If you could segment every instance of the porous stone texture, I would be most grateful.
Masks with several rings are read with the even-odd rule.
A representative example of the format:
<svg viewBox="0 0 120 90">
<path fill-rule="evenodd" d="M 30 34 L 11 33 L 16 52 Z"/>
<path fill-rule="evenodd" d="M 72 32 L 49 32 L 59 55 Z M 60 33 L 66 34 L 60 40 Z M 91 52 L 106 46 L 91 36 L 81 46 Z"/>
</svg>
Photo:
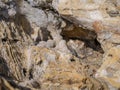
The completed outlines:
<svg viewBox="0 0 120 90">
<path fill-rule="evenodd" d="M 120 43 L 119 34 L 119 6 L 120 0 L 58 0 L 0 0 L 0 90 L 118 90 L 120 87 L 119 75 L 120 71 L 119 66 L 119 52 L 120 48 L 119 43 Z"/>
</svg>

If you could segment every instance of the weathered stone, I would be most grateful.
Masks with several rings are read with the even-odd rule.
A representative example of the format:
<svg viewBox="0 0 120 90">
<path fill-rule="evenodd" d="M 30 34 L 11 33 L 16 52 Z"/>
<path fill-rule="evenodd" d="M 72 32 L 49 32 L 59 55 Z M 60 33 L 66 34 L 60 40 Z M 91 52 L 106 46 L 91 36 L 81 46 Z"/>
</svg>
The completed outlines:
<svg viewBox="0 0 120 90">
<path fill-rule="evenodd" d="M 1 0 L 0 3 L 0 89 L 11 90 L 80 90 L 117 90 L 119 88 L 119 44 L 120 40 L 119 33 L 119 22 L 120 24 L 119 16 L 120 6 L 119 8 L 120 0 Z"/>
<path fill-rule="evenodd" d="M 119 54 L 120 46 L 115 46 L 117 47 L 113 47 L 109 50 L 108 51 L 105 55 L 103 64 L 102 65 L 98 71 L 97 72 L 96 77 L 100 77 L 103 78 L 109 83 L 114 86 L 118 88 L 120 88 L 119 74 L 120 74 L 119 64 L 120 56 Z"/>
<path fill-rule="evenodd" d="M 103 44 L 104 42 L 104 41 L 108 43 L 111 42 L 109 43 L 114 43 L 116 41 L 118 44 L 119 42 L 119 35 L 116 34 L 119 33 L 119 23 L 120 23 L 119 19 L 120 17 L 115 17 L 113 18 L 108 15 L 107 11 L 108 9 L 111 13 L 112 10 L 116 10 L 119 11 L 118 7 L 114 5 L 114 2 L 117 6 L 119 3 L 119 2 L 115 0 L 114 1 L 104 0 L 98 0 L 100 1 L 94 0 L 85 0 L 87 1 L 81 0 L 74 1 L 64 0 L 66 1 L 61 0 L 60 2 L 60 0 L 56 1 L 58 0 L 53 0 L 53 5 L 63 17 L 72 22 L 82 27 L 85 27 L 90 30 L 94 30 L 96 31 L 98 36 L 98 40 L 99 40 L 101 44 L 105 46 L 102 47 L 105 48 L 105 52 L 106 50 L 106 44 Z M 116 40 L 115 38 L 117 38 L 117 42 Z M 108 46 L 109 47 L 108 45 L 107 48 Z"/>
<path fill-rule="evenodd" d="M 66 19 L 74 24 L 79 26 L 83 28 L 85 27 L 86 28 L 89 30 L 95 31 L 97 34 L 97 39 L 100 43 L 105 53 L 103 59 L 103 64 L 100 69 L 98 75 L 99 76 L 107 78 L 107 80 L 110 84 L 112 81 L 112 80 L 114 81 L 114 85 L 113 83 L 111 84 L 112 86 L 119 87 L 119 82 L 117 81 L 115 81 L 119 79 L 119 77 L 115 80 L 112 78 L 115 76 L 113 75 L 109 77 L 108 75 L 105 75 L 109 73 L 110 72 L 104 71 L 108 67 L 112 67 L 112 70 L 115 71 L 117 67 L 117 71 L 119 72 L 119 70 L 117 64 L 113 64 L 112 61 L 116 61 L 116 59 L 118 56 L 116 56 L 116 52 L 119 55 L 119 51 L 112 52 L 111 50 L 117 50 L 119 46 L 118 47 L 120 40 L 119 34 L 120 30 L 119 31 L 120 25 L 119 27 L 120 22 L 119 11 L 120 13 L 119 4 L 120 4 L 119 0 L 112 0 L 114 1 L 108 0 L 75 0 L 77 1 L 71 0 L 53 0 L 53 5 L 56 10 L 62 15 L 62 17 Z M 107 55 L 109 53 L 111 53 L 113 57 L 115 56 L 115 58 L 109 59 Z M 67 37 L 69 34 L 72 38 L 72 33 L 71 35 L 69 31 Z M 115 72 L 111 72 L 112 75 Z M 120 76 L 119 75 L 118 72 L 116 75 Z M 117 86 L 115 84 L 116 82 L 117 84 Z M 74 29 L 73 34 L 75 31 Z M 77 35 L 76 33 L 75 36 Z M 102 72 L 103 69 L 103 74 Z M 111 62 L 112 64 L 110 64 Z"/>
<path fill-rule="evenodd" d="M 105 86 L 102 86 L 98 81 L 91 78 L 88 78 L 84 76 L 84 69 L 83 72 L 81 68 L 81 70 L 78 69 L 81 67 L 82 68 L 82 67 L 78 62 L 77 58 L 71 57 L 73 55 L 65 53 L 59 51 L 55 51 L 50 49 L 39 47 L 34 46 L 30 48 L 30 52 L 29 53 L 31 57 L 30 56 L 29 62 L 31 62 L 31 64 L 30 68 L 33 69 L 32 74 L 33 74 L 33 78 L 38 81 L 42 82 L 42 84 L 41 88 L 46 88 L 51 89 L 49 88 L 64 89 L 62 88 L 70 89 L 74 88 L 78 89 L 80 88 L 84 88 L 84 85 L 88 88 L 94 89 L 97 88 L 97 85 L 101 88 L 105 88 Z M 74 59 L 74 61 L 75 63 L 70 62 L 70 59 Z M 96 86 L 92 87 L 96 82 L 97 84 Z M 86 85 L 85 85 L 85 81 L 88 84 Z M 80 71 L 79 73 L 78 70 Z M 92 81 L 92 85 L 91 83 Z M 33 64 L 35 65 L 32 65 Z M 83 66 L 84 68 L 84 65 Z M 52 83 L 54 84 L 51 84 Z"/>
</svg>

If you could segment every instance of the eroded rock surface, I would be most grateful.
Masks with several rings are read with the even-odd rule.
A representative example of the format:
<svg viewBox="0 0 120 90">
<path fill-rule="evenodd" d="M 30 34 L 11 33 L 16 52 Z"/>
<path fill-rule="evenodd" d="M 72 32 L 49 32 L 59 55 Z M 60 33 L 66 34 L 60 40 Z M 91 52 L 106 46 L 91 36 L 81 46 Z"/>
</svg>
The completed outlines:
<svg viewBox="0 0 120 90">
<path fill-rule="evenodd" d="M 120 50 L 119 43 L 119 0 L 66 0 L 0 0 L 0 89 L 3 90 L 116 90 L 120 88 L 119 77 L 119 48 Z"/>
<path fill-rule="evenodd" d="M 75 0 L 77 1 L 71 0 L 53 0 L 53 5 L 56 9 L 62 16 L 64 18 L 83 28 L 86 28 L 97 33 L 97 39 L 100 43 L 105 53 L 103 59 L 103 63 L 101 67 L 98 71 L 97 75 L 103 77 L 101 78 L 106 78 L 105 82 L 106 81 L 112 85 L 114 88 L 114 86 L 119 88 L 120 85 L 119 80 L 119 73 L 118 75 L 119 69 L 117 70 L 115 69 L 120 67 L 114 61 L 120 60 L 116 59 L 119 57 L 119 48 L 118 50 L 119 44 L 119 39 L 120 41 L 119 32 L 120 25 L 119 27 L 120 21 L 120 13 L 119 15 L 120 10 L 119 6 L 120 2 L 119 0 Z M 109 68 L 109 69 L 107 72 L 106 69 Z M 110 55 L 107 54 L 109 53 Z M 110 71 L 112 70 L 113 72 Z M 115 74 L 116 72 L 117 74 Z M 112 88 L 111 90 L 113 90 Z M 113 68 L 110 68 L 111 67 Z"/>
</svg>

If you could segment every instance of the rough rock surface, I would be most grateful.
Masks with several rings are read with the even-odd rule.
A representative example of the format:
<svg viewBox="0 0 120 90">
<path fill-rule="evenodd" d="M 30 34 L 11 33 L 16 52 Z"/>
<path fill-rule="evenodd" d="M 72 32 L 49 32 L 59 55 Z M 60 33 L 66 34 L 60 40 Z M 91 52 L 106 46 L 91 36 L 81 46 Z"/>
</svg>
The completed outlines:
<svg viewBox="0 0 120 90">
<path fill-rule="evenodd" d="M 57 0 L 0 0 L 0 90 L 118 90 L 120 87 L 119 75 L 120 71 L 119 66 L 119 52 L 120 48 L 119 43 L 120 43 L 119 30 L 119 7 L 120 3 L 119 0 Z"/>
<path fill-rule="evenodd" d="M 53 0 L 53 5 L 56 10 L 60 13 L 62 17 L 68 20 L 78 26 L 84 28 L 86 28 L 92 31 L 95 31 L 97 35 L 97 39 L 100 43 L 104 51 L 103 63 L 98 72 L 96 75 L 96 77 L 98 76 L 104 78 L 105 81 L 109 83 L 114 87 L 114 86 L 118 88 L 120 87 L 119 76 L 119 72 L 120 72 L 118 68 L 119 68 L 119 47 L 120 34 L 119 36 L 120 29 L 119 31 L 120 25 L 119 27 L 120 21 L 120 9 L 119 4 L 120 6 L 120 1 L 118 0 L 74 0 Z M 109 67 L 109 71 L 108 69 Z M 111 90 L 113 90 L 112 88 Z"/>
</svg>

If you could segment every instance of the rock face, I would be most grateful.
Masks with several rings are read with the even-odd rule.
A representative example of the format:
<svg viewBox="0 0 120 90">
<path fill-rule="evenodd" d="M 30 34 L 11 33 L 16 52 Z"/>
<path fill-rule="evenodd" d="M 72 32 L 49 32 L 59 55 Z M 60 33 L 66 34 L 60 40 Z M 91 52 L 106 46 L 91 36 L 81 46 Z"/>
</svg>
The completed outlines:
<svg viewBox="0 0 120 90">
<path fill-rule="evenodd" d="M 0 3 L 0 90 L 117 90 L 120 88 L 119 73 L 120 72 L 119 65 L 119 52 L 120 48 L 119 43 L 120 42 L 119 35 L 119 0 L 66 0 L 1 0 Z"/>
<path fill-rule="evenodd" d="M 53 5 L 56 9 L 62 16 L 64 18 L 74 23 L 74 24 L 84 28 L 86 28 L 97 33 L 97 39 L 100 43 L 105 53 L 103 59 L 103 64 L 99 70 L 98 71 L 97 75 L 103 78 L 109 83 L 114 86 L 120 87 L 119 79 L 119 64 L 119 42 L 120 38 L 119 33 L 120 32 L 119 27 L 120 22 L 119 17 L 120 13 L 119 15 L 120 10 L 119 5 L 120 4 L 119 0 L 112 0 L 114 1 L 108 0 L 75 0 L 77 1 L 71 0 L 53 0 Z M 109 67 L 109 71 L 108 69 Z"/>
</svg>

